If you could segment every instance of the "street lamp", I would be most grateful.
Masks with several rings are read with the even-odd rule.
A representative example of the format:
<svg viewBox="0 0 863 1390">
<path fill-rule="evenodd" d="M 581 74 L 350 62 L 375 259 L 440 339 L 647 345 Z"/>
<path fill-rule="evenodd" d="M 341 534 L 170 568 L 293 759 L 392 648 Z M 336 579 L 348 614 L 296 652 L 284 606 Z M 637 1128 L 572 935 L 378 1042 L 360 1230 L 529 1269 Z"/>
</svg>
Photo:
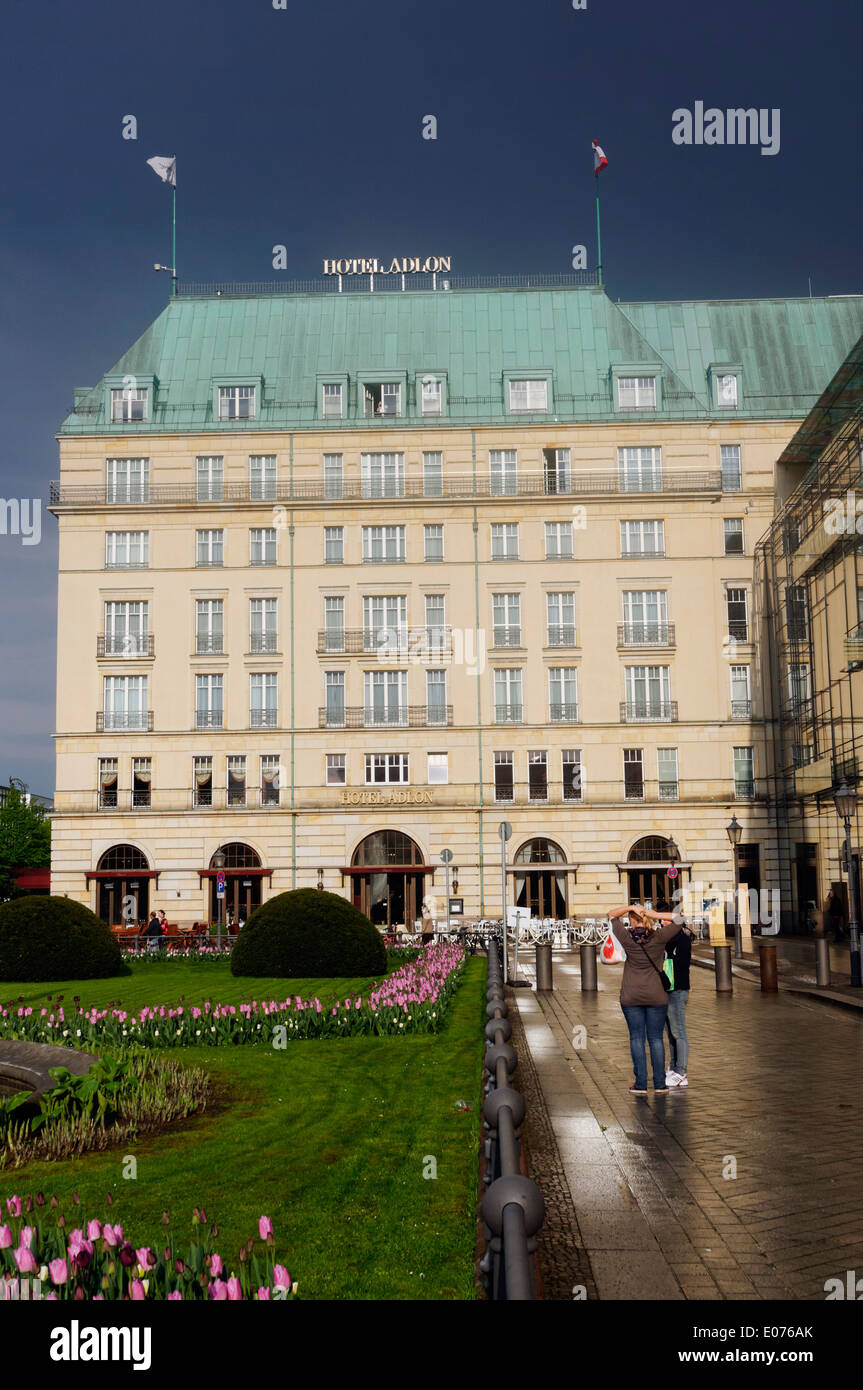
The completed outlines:
<svg viewBox="0 0 863 1390">
<path fill-rule="evenodd" d="M 666 851 L 669 862 L 670 870 L 676 870 L 672 874 L 669 870 L 669 883 L 674 885 L 671 889 L 671 901 L 673 906 L 675 899 L 678 905 L 680 901 L 680 887 L 679 872 L 675 869 L 680 857 L 679 847 L 673 837 L 670 837 L 666 844 Z M 675 921 L 677 910 L 675 907 Z"/>
<path fill-rule="evenodd" d="M 225 899 L 223 894 L 218 893 L 218 879 L 217 881 L 217 950 L 221 951 L 221 941 Z M 218 873 L 224 869 L 226 861 L 225 854 L 221 848 L 213 855 L 212 864 Z"/>
<path fill-rule="evenodd" d="M 857 886 L 855 867 L 851 849 L 851 819 L 856 811 L 857 803 L 857 792 L 843 779 L 842 785 L 834 792 L 834 803 L 838 816 L 843 822 L 845 833 L 844 852 L 848 886 L 850 939 L 850 984 L 859 988 L 863 982 L 861 971 Z"/>
<path fill-rule="evenodd" d="M 453 853 L 450 849 L 446 848 L 440 852 L 440 858 L 445 866 L 445 884 L 446 906 L 446 927 L 447 935 L 449 934 L 450 926 L 450 864 L 453 858 Z"/>
<path fill-rule="evenodd" d="M 735 959 L 742 959 L 743 955 L 742 942 L 742 930 L 739 912 L 739 869 L 738 848 L 742 834 L 742 827 L 738 822 L 735 814 L 726 828 L 727 835 L 733 851 L 734 903 Z"/>
</svg>

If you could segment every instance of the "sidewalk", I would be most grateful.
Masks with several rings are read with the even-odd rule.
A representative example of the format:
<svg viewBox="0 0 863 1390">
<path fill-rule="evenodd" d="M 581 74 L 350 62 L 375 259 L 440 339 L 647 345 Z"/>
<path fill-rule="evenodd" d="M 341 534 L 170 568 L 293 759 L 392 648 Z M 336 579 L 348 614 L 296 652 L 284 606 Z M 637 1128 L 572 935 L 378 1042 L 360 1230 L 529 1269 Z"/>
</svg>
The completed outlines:
<svg viewBox="0 0 863 1390">
<path fill-rule="evenodd" d="M 531 1173 L 544 1192 L 549 1214 L 539 1244 L 545 1298 L 572 1299 L 574 1284 L 599 1299 L 824 1299 L 824 1281 L 853 1269 L 863 1272 L 863 1218 L 859 1166 L 863 1145 L 863 1114 L 859 1098 L 863 1043 L 863 1019 L 790 992 L 764 996 L 749 980 L 736 978 L 733 996 L 717 996 L 708 970 L 695 970 L 687 1015 L 691 1049 L 688 1090 L 634 1098 L 627 1031 L 617 1002 L 622 966 L 599 966 L 599 992 L 582 995 L 577 953 L 554 953 L 554 993 L 539 995 L 526 988 L 507 991 L 520 1063 L 515 1079 L 529 1099 L 525 1138 Z M 521 977 L 534 982 L 532 963 L 520 962 Z"/>
<path fill-rule="evenodd" d="M 816 986 L 815 941 L 796 938 L 783 938 L 779 936 L 775 938 L 777 946 L 777 976 L 780 989 L 803 994 L 810 994 L 826 1001 L 863 1010 L 863 990 L 850 986 L 850 958 L 848 945 L 830 945 L 831 982 L 829 986 Z M 759 947 L 753 942 L 751 951 L 739 961 L 732 959 L 733 975 L 760 983 Z M 693 962 L 712 970 L 714 966 L 713 948 L 708 942 L 701 941 L 693 943 Z"/>
</svg>

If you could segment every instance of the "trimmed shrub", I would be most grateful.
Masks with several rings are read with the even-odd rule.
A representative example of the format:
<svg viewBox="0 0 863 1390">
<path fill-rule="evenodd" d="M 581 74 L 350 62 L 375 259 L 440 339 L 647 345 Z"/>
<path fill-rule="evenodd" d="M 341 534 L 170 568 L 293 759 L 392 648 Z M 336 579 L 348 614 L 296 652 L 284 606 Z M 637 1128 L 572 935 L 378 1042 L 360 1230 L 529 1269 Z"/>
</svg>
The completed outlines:
<svg viewBox="0 0 863 1390">
<path fill-rule="evenodd" d="M 231 957 L 231 973 L 236 976 L 266 976 L 286 978 L 384 976 L 387 966 L 386 950 L 380 933 L 362 913 L 349 902 L 335 894 L 317 889 L 300 889 L 283 893 L 269 900 L 250 914 L 234 945 Z"/>
<path fill-rule="evenodd" d="M 124 964 L 120 947 L 106 924 L 85 906 L 67 898 L 31 895 L 0 904 L 0 981 L 31 982 L 105 978 L 129 973 L 128 967 Z"/>
</svg>

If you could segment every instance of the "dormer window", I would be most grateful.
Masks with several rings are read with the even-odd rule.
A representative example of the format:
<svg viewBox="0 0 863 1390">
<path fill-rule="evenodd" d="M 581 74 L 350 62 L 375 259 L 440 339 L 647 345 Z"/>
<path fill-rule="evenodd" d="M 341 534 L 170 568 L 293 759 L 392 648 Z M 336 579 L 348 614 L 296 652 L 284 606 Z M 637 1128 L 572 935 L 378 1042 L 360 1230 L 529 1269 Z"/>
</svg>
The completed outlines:
<svg viewBox="0 0 863 1390">
<path fill-rule="evenodd" d="M 442 412 L 442 384 L 440 378 L 426 377 L 422 379 L 421 394 L 421 410 L 423 416 L 440 416 Z"/>
<path fill-rule="evenodd" d="M 366 418 L 401 415 L 401 382 L 365 382 L 364 387 L 364 414 Z"/>
<path fill-rule="evenodd" d="M 509 384 L 509 412 L 538 411 L 548 411 L 548 382 L 544 379 L 510 379 Z"/>
<path fill-rule="evenodd" d="M 322 416 L 326 419 L 339 419 L 343 417 L 343 392 L 342 383 L 322 383 Z"/>
<path fill-rule="evenodd" d="M 711 385 L 713 405 L 718 410 L 735 410 L 740 408 L 742 404 L 742 370 L 739 363 L 725 362 L 709 364 L 709 378 Z"/>
<path fill-rule="evenodd" d="M 738 404 L 738 396 L 737 377 L 733 374 L 724 374 L 718 376 L 716 380 L 716 388 L 717 406 L 725 408 L 736 408 Z"/>
<path fill-rule="evenodd" d="M 126 387 L 118 389 L 111 388 L 111 423 L 127 423 L 144 421 L 147 417 L 147 410 L 148 392 L 147 388 L 133 388 Z"/>
<path fill-rule="evenodd" d="M 252 419 L 256 416 L 256 388 L 252 385 L 247 386 L 220 386 L 218 394 L 219 412 L 219 419 L 223 421 L 231 420 Z"/>
<path fill-rule="evenodd" d="M 657 404 L 656 378 L 652 376 L 621 376 L 617 378 L 618 394 L 618 409 L 628 409 L 656 410 Z"/>
</svg>

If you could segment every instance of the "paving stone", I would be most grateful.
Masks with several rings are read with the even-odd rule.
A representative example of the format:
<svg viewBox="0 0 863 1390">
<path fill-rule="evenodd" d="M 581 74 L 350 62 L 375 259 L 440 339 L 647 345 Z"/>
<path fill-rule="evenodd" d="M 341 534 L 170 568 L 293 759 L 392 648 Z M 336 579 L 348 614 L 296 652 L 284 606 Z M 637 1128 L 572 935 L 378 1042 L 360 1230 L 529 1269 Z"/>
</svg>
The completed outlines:
<svg viewBox="0 0 863 1390">
<path fill-rule="evenodd" d="M 629 1251 L 625 1252 L 591 1252 L 591 1264 L 599 1299 L 666 1301 L 683 1299 L 684 1293 L 668 1267 L 658 1261 L 655 1255 L 649 1252 Z"/>
</svg>

